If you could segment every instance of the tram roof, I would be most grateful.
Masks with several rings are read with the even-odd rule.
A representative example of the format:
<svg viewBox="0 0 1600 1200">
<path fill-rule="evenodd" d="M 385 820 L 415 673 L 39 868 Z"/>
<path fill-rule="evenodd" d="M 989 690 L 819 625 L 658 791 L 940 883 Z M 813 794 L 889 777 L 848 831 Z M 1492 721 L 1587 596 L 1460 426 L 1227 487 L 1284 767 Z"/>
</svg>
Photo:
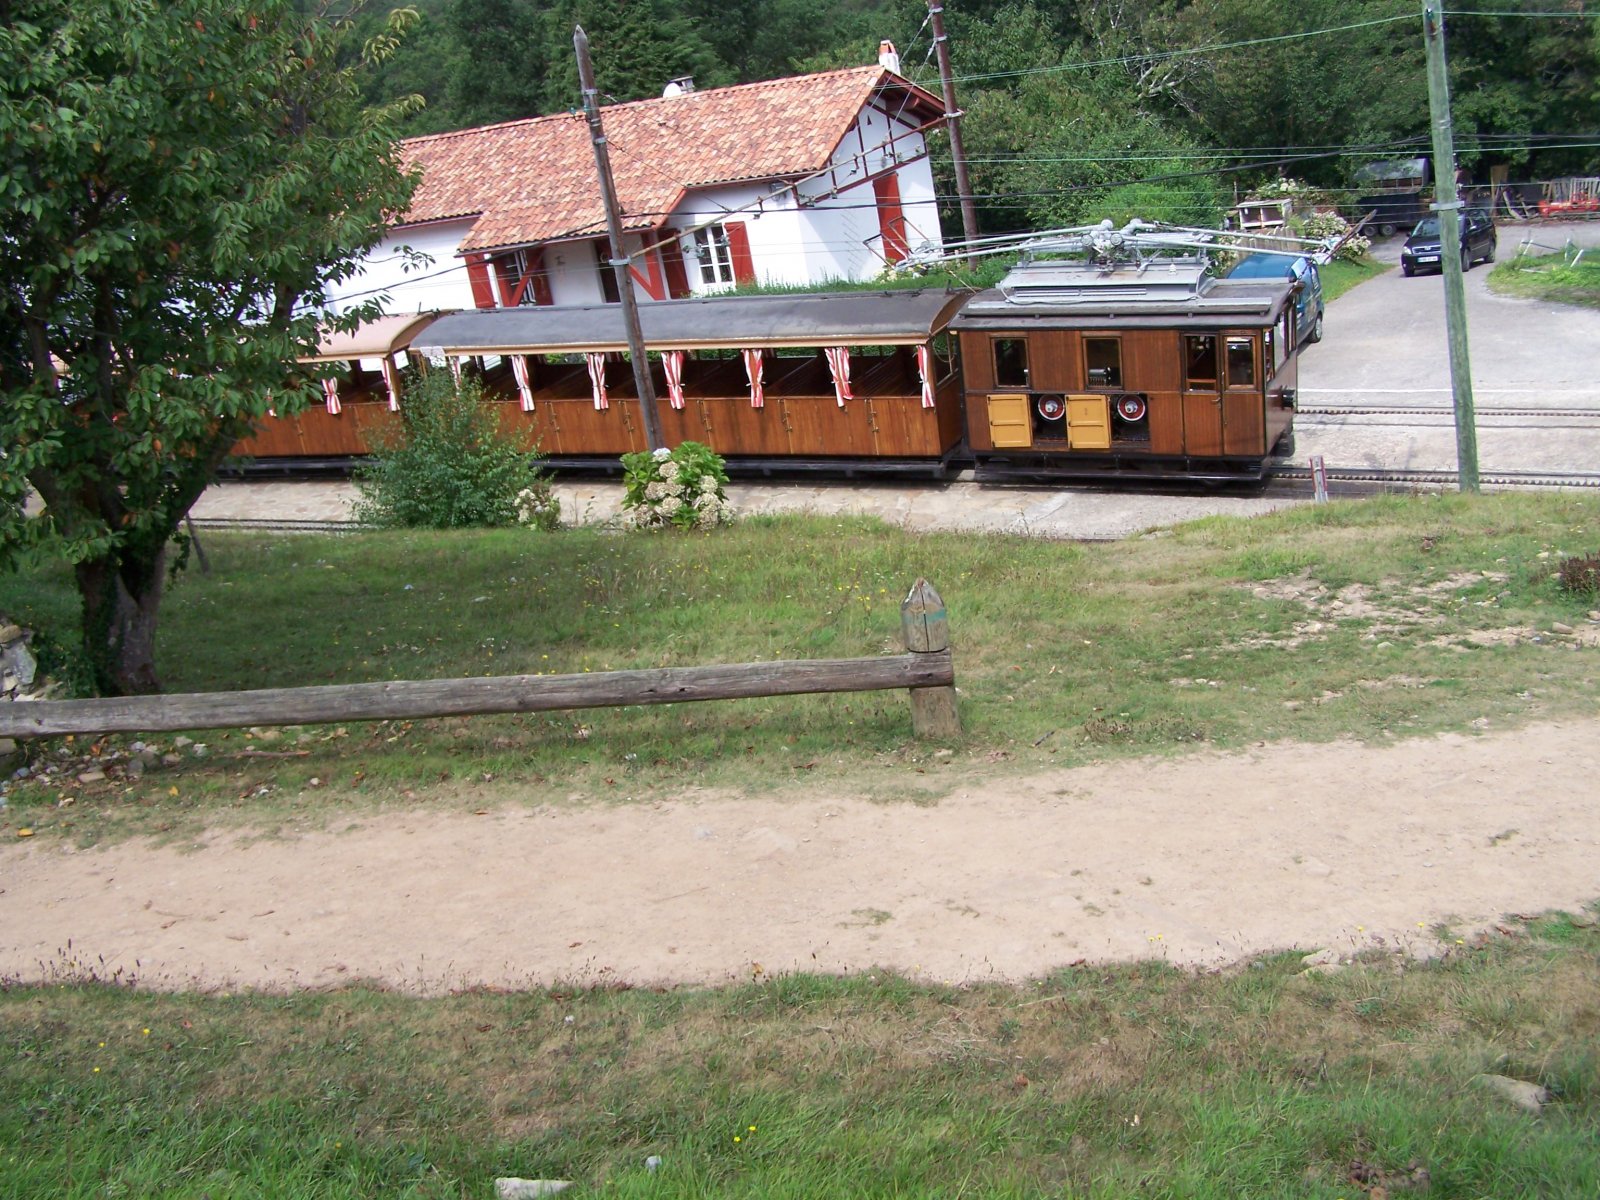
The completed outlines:
<svg viewBox="0 0 1600 1200">
<path fill-rule="evenodd" d="M 644 343 L 650 350 L 802 346 L 920 344 L 942 330 L 968 293 L 931 289 L 705 298 L 646 303 L 638 307 Z M 619 304 L 577 306 L 535 306 L 464 311 L 442 317 L 414 341 L 417 351 L 453 355 L 566 353 L 627 350 L 628 341 Z"/>
</svg>

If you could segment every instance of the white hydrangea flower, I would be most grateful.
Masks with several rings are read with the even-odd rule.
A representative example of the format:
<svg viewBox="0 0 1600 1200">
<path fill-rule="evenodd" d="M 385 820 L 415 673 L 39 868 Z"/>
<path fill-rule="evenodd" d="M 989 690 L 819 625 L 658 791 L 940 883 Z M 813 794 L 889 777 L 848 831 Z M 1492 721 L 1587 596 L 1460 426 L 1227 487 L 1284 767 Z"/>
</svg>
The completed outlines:
<svg viewBox="0 0 1600 1200">
<path fill-rule="evenodd" d="M 705 475 L 701 477 L 699 484 L 699 490 L 703 493 L 715 493 L 718 489 L 718 482 L 714 476 L 709 475 Z"/>
<path fill-rule="evenodd" d="M 652 457 L 658 462 L 662 462 L 670 459 L 672 452 L 668 449 L 663 447 L 657 449 L 652 452 Z"/>
<path fill-rule="evenodd" d="M 680 465 L 675 461 L 668 459 L 660 463 L 659 472 L 662 479 L 670 481 L 676 479 L 680 472 Z"/>
<path fill-rule="evenodd" d="M 651 501 L 659 501 L 667 497 L 672 489 L 664 482 L 656 481 L 648 484 L 644 491 L 645 499 Z"/>
<path fill-rule="evenodd" d="M 682 500 L 675 496 L 668 496 L 658 505 L 658 512 L 664 517 L 669 517 L 683 506 Z"/>
</svg>

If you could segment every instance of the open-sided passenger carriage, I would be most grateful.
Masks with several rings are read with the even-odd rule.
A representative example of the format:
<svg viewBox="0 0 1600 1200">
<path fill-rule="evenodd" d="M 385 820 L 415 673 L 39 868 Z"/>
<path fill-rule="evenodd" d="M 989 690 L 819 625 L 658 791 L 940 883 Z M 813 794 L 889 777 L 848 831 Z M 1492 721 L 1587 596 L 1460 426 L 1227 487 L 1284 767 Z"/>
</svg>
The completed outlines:
<svg viewBox="0 0 1600 1200">
<path fill-rule="evenodd" d="M 930 290 L 681 300 L 640 306 L 640 318 L 661 425 L 668 444 L 698 440 L 744 469 L 820 467 L 837 470 L 865 462 L 882 469 L 927 470 L 953 453 L 960 441 L 960 386 L 946 340 L 940 335 L 963 295 Z M 537 306 L 456 313 L 439 319 L 416 343 L 432 357 L 473 362 L 501 407 L 501 428 L 526 431 L 556 466 L 576 465 L 647 448 L 622 316 L 617 305 L 562 308 Z M 526 394 L 515 373 L 518 356 L 527 364 Z"/>
</svg>

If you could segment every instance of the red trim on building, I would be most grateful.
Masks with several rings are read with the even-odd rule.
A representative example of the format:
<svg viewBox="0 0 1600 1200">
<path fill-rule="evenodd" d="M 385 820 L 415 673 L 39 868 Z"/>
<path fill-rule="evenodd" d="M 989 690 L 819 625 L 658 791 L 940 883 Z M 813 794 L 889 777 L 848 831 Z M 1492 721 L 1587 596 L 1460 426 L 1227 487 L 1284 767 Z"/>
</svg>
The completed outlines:
<svg viewBox="0 0 1600 1200">
<path fill-rule="evenodd" d="M 667 286 L 668 296 L 673 299 L 687 298 L 693 294 L 689 283 L 681 246 L 676 230 L 667 229 L 662 231 L 664 240 L 659 243 L 658 248 L 663 265 Z"/>
<path fill-rule="evenodd" d="M 754 284 L 756 278 L 748 235 L 744 221 L 724 221 L 723 226 L 727 236 L 736 284 Z"/>
<path fill-rule="evenodd" d="M 647 273 L 641 273 L 637 265 L 630 265 L 630 275 L 645 291 L 650 298 L 657 301 L 667 299 L 667 286 L 663 274 L 660 254 L 648 251 L 642 256 Z"/>
<path fill-rule="evenodd" d="M 906 228 L 906 223 L 901 204 L 897 175 L 889 172 L 874 181 L 874 194 L 877 201 L 882 242 L 882 252 L 886 261 L 890 263 L 897 263 L 906 257 L 909 249 Z"/>
<path fill-rule="evenodd" d="M 488 257 L 482 254 L 469 254 L 465 256 L 469 281 L 475 306 L 479 309 L 496 307 L 495 296 L 489 270 Z"/>
<path fill-rule="evenodd" d="M 549 273 L 545 264 L 543 246 L 531 247 L 527 252 L 530 269 L 530 278 L 536 305 L 549 306 L 554 304 Z"/>
</svg>

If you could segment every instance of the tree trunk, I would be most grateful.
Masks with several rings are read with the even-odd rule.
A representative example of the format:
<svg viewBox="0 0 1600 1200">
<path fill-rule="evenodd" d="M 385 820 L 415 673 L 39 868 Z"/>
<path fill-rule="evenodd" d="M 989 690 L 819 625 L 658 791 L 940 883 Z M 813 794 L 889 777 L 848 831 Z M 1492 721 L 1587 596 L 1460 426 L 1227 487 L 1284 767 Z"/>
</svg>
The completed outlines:
<svg viewBox="0 0 1600 1200">
<path fill-rule="evenodd" d="M 123 547 L 116 553 L 77 564 L 76 574 L 82 605 L 84 643 L 94 675 L 96 690 L 103 695 L 151 694 L 160 690 L 154 660 L 157 617 L 165 581 L 166 543 L 158 543 L 153 554 L 137 545 Z"/>
</svg>

